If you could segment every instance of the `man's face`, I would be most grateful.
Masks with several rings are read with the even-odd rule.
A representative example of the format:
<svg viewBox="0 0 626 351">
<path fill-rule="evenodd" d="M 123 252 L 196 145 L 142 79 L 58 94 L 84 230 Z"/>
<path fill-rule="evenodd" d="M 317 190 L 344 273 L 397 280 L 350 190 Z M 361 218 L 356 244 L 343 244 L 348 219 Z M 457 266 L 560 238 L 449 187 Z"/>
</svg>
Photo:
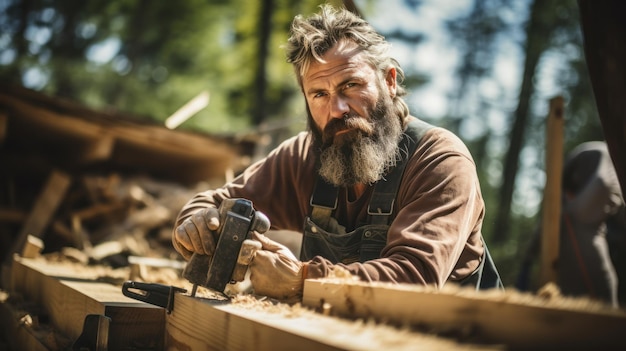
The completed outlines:
<svg viewBox="0 0 626 351">
<path fill-rule="evenodd" d="M 398 141 L 402 133 L 402 126 L 392 101 L 396 91 L 395 69 L 391 67 L 383 79 L 367 61 L 355 44 L 348 42 L 339 42 L 323 56 L 325 63 L 317 62 L 312 64 L 302 78 L 303 90 L 307 103 L 311 127 L 315 142 L 319 147 L 320 175 L 332 184 L 343 186 L 374 183 L 382 177 L 389 168 L 395 165 Z"/>
</svg>

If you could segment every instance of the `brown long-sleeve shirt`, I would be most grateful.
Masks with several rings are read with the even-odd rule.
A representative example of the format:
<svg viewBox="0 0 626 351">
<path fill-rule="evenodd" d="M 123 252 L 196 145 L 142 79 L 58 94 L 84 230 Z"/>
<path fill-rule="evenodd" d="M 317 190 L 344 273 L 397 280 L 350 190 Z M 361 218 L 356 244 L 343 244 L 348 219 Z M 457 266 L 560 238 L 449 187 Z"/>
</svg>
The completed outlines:
<svg viewBox="0 0 626 351">
<path fill-rule="evenodd" d="M 481 229 L 485 208 L 474 163 L 469 151 L 460 139 L 452 133 L 442 128 L 432 128 L 424 135 L 406 167 L 394 205 L 394 216 L 387 235 L 387 244 L 381 253 L 381 257 L 364 263 L 338 264 L 366 281 L 383 281 L 430 284 L 440 287 L 448 280 L 459 280 L 466 277 L 477 268 L 482 254 Z M 199 193 L 184 206 L 177 219 L 176 226 L 196 211 L 208 206 L 218 206 L 224 198 L 245 198 L 252 201 L 255 208 L 268 216 L 274 229 L 301 231 L 306 217 L 310 211 L 310 200 L 316 178 L 315 163 L 310 134 L 302 132 L 283 142 L 264 159 L 253 164 L 234 180 L 220 188 Z M 346 189 L 340 189 L 336 216 L 340 224 L 345 226 L 347 231 L 353 230 L 356 223 L 364 222 L 367 217 L 367 206 L 373 189 L 371 185 L 357 201 L 348 201 Z M 325 277 L 334 266 L 330 261 L 318 256 L 308 263 L 308 278 Z"/>
</svg>

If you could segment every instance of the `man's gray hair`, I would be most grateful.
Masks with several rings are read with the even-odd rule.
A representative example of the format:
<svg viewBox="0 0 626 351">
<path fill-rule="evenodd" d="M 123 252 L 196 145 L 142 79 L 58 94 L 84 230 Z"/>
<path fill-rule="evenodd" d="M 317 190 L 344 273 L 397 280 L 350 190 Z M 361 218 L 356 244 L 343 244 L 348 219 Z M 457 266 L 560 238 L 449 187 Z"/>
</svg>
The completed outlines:
<svg viewBox="0 0 626 351">
<path fill-rule="evenodd" d="M 302 88 L 302 77 L 307 71 L 311 63 L 315 61 L 324 63 L 322 56 L 337 43 L 345 39 L 356 43 L 363 51 L 367 59 L 378 72 L 383 80 L 387 69 L 391 64 L 396 70 L 397 91 L 393 100 L 401 119 L 409 115 L 408 107 L 401 97 L 406 95 L 406 90 L 402 85 L 405 75 L 397 60 L 388 55 L 390 44 L 366 21 L 344 8 L 336 9 L 329 5 L 320 5 L 321 11 L 307 18 L 298 15 L 293 20 L 290 35 L 286 47 L 287 62 L 293 64 L 298 81 Z"/>
</svg>

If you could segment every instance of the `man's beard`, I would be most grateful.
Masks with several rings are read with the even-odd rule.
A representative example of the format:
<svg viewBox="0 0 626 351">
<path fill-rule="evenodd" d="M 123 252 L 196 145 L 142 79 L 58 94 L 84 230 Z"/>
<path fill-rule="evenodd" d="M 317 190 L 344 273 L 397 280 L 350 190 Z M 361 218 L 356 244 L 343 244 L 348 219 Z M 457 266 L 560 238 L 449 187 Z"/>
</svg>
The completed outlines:
<svg viewBox="0 0 626 351">
<path fill-rule="evenodd" d="M 396 164 L 399 153 L 398 144 L 403 133 L 402 124 L 396 113 L 390 98 L 386 97 L 377 102 L 375 107 L 369 111 L 370 120 L 361 116 L 349 115 L 341 119 L 334 119 L 329 122 L 321 134 L 317 128 L 317 133 L 313 133 L 318 148 L 319 166 L 318 172 L 323 179 L 336 186 L 352 186 L 356 184 L 371 184 L 381 179 Z M 336 132 L 348 129 L 345 133 L 337 135 Z"/>
</svg>

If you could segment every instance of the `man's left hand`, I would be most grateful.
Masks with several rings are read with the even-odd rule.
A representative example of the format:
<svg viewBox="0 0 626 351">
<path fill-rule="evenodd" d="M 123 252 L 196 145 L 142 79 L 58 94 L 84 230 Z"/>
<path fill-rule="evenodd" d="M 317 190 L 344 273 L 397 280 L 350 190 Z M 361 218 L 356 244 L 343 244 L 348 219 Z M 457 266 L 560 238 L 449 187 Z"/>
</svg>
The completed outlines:
<svg viewBox="0 0 626 351">
<path fill-rule="evenodd" d="M 254 232 L 253 238 L 262 244 L 262 248 L 256 252 L 256 254 L 249 267 L 251 272 L 250 279 L 256 294 L 263 295 L 288 302 L 296 302 L 301 300 L 303 288 L 305 263 L 299 261 L 289 249 L 285 246 L 272 240 L 261 234 Z"/>
</svg>

